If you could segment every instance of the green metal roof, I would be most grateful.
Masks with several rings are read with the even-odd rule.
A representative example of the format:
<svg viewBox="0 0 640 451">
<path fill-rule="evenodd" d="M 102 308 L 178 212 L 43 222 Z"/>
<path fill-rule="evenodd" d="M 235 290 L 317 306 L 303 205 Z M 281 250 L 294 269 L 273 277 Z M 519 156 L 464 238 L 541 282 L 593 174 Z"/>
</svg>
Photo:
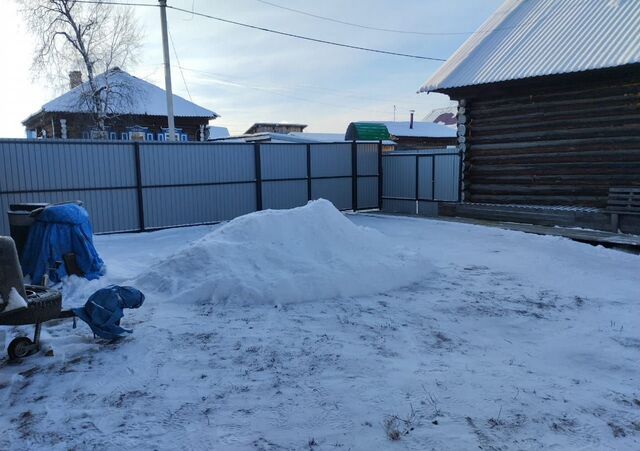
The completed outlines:
<svg viewBox="0 0 640 451">
<path fill-rule="evenodd" d="M 387 128 L 384 123 L 360 122 L 354 122 L 349 125 L 345 138 L 347 140 L 364 140 L 371 141 L 388 140 L 391 138 Z"/>
</svg>

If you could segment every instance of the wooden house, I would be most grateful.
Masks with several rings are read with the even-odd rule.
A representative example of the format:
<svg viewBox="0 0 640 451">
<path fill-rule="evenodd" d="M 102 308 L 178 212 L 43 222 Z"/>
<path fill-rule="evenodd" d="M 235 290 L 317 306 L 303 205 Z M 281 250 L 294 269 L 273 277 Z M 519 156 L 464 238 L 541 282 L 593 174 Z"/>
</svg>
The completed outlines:
<svg viewBox="0 0 640 451">
<path fill-rule="evenodd" d="M 121 140 L 162 141 L 168 140 L 168 123 L 165 91 L 157 86 L 129 74 L 115 67 L 107 73 L 97 76 L 96 80 L 100 93 L 105 99 L 106 118 L 104 128 L 97 126 L 91 103 L 87 101 L 91 91 L 87 82 L 82 83 L 80 73 L 76 71 L 70 73 L 70 90 L 61 96 L 43 105 L 41 109 L 23 121 L 28 137 L 33 138 L 62 139 L 98 139 Z M 193 103 L 174 94 L 173 101 L 177 141 L 199 141 L 207 139 L 209 121 L 218 117 L 216 113 Z"/>
<path fill-rule="evenodd" d="M 458 147 L 465 152 L 463 181 L 464 203 L 488 205 L 487 210 L 502 205 L 518 206 L 520 214 L 530 207 L 539 214 L 542 206 L 564 210 L 592 212 L 591 220 L 581 223 L 574 218 L 574 225 L 600 228 L 607 219 L 602 214 L 607 204 L 610 188 L 640 186 L 640 0 L 508 0 L 453 55 L 419 90 L 443 93 L 460 102 L 457 117 Z M 453 207 L 453 214 L 462 212 L 466 207 Z M 501 218 L 516 220 L 516 213 Z"/>
</svg>

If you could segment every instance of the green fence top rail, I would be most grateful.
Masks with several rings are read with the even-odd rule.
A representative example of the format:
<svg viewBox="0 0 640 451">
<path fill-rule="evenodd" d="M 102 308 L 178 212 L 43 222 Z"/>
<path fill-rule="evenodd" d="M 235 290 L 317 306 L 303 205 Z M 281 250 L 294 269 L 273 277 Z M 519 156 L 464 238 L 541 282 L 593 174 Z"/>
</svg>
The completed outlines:
<svg viewBox="0 0 640 451">
<path fill-rule="evenodd" d="M 388 140 L 391 138 L 387 128 L 384 123 L 364 122 L 351 122 L 348 127 L 345 138 L 347 140 L 362 140 L 373 141 Z"/>
</svg>

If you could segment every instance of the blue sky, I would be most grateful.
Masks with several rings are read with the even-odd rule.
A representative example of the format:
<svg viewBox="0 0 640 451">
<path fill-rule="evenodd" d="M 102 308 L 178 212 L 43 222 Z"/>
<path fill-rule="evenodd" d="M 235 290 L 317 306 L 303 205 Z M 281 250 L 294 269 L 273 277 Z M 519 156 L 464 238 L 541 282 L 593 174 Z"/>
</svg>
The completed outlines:
<svg viewBox="0 0 640 451">
<path fill-rule="evenodd" d="M 242 28 L 169 10 L 169 27 L 186 82 L 186 88 L 172 50 L 172 71 L 174 92 L 188 99 L 187 86 L 194 102 L 213 110 L 222 116 L 211 124 L 228 127 L 232 133 L 243 133 L 253 122 L 266 121 L 302 122 L 309 125 L 307 131 L 324 132 L 344 132 L 349 122 L 356 120 L 392 120 L 395 104 L 398 120 L 407 120 L 411 108 L 419 119 L 434 108 L 449 105 L 448 97 L 437 94 L 415 94 L 421 83 L 440 66 L 440 62 L 387 56 L 313 43 Z M 468 34 L 430 35 L 403 34 L 369 30 L 325 21 L 277 8 L 256 0 L 168 0 L 169 5 L 257 25 L 328 40 L 404 53 L 447 58 L 468 38 Z M 501 4 L 503 0 L 363 0 L 351 1 L 269 0 L 281 5 L 336 19 L 377 27 L 429 33 L 473 32 Z M 24 137 L 21 121 L 59 93 L 29 72 L 32 44 L 13 1 L 3 0 L 0 4 L 0 41 L 12 44 L 2 49 L 5 68 L 0 73 L 4 93 L 0 116 L 0 137 Z M 134 9 L 145 31 L 140 61 L 130 72 L 160 86 L 164 87 L 158 8 L 138 8 Z M 156 4 L 155 0 L 139 0 L 143 3 Z"/>
</svg>

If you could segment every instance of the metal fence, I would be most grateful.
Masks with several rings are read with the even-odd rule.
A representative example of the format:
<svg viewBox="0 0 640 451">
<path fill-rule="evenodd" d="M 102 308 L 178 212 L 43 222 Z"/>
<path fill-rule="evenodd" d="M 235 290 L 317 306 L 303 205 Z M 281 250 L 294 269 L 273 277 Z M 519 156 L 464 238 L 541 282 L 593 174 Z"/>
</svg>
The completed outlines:
<svg viewBox="0 0 640 451">
<path fill-rule="evenodd" d="M 321 197 L 332 201 L 337 208 L 354 210 L 380 208 L 382 194 L 381 159 L 381 145 L 376 143 L 268 144 L 224 143 L 158 143 L 75 141 L 0 140 L 0 234 L 8 235 L 9 229 L 5 212 L 11 203 L 34 202 L 56 202 L 79 199 L 83 201 L 92 218 L 95 232 L 142 231 L 168 227 L 219 222 L 250 212 L 268 208 L 291 208 Z"/>
<path fill-rule="evenodd" d="M 462 156 L 460 152 L 456 152 L 449 149 L 408 152 L 394 152 L 384 155 L 382 164 L 383 180 L 382 209 L 387 212 L 417 214 L 431 216 L 438 216 L 438 202 L 461 202 L 460 180 L 462 169 Z"/>
</svg>

